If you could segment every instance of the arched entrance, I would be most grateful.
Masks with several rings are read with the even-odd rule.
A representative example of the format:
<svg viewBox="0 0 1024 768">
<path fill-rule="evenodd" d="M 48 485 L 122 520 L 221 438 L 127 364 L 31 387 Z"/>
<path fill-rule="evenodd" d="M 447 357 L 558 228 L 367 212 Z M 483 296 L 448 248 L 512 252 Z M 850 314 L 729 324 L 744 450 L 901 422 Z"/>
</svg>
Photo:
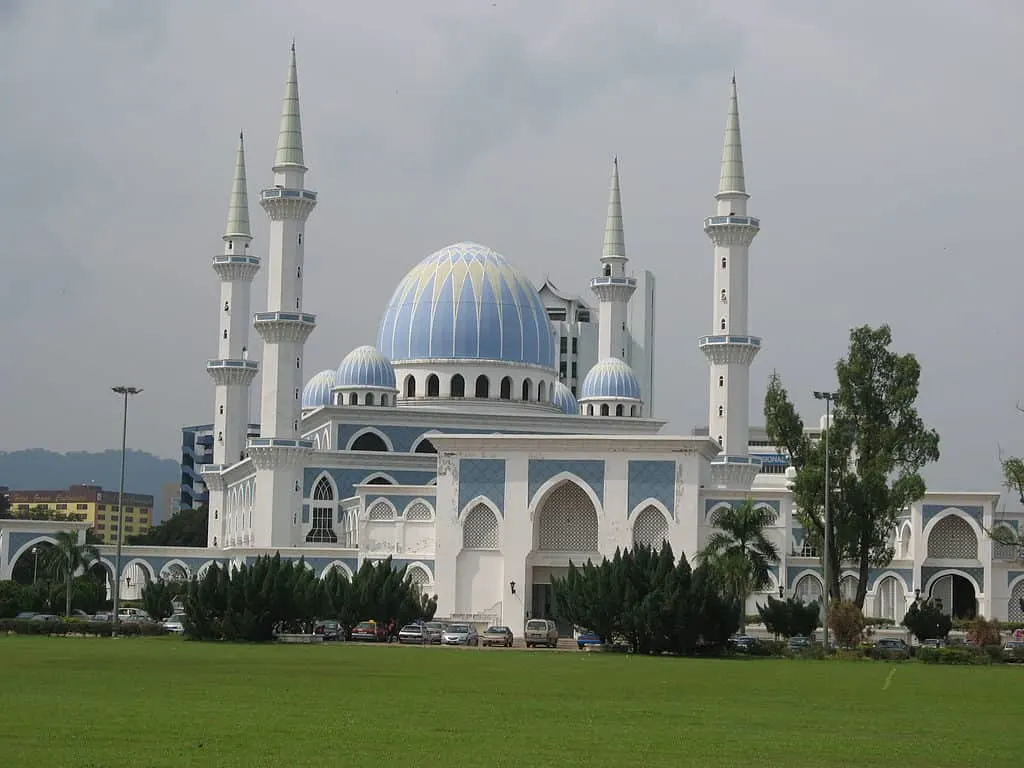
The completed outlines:
<svg viewBox="0 0 1024 768">
<path fill-rule="evenodd" d="M 936 601 L 943 612 L 955 619 L 974 619 L 977 614 L 977 597 L 975 589 L 971 581 L 961 574 L 949 573 L 940 577 L 933 582 L 929 594 L 930 598 Z"/>
<path fill-rule="evenodd" d="M 597 510 L 590 496 L 581 485 L 567 479 L 550 489 L 536 507 L 534 518 L 534 566 L 532 570 L 532 587 L 528 617 L 556 619 L 562 636 L 572 636 L 574 627 L 556 617 L 552 578 L 562 578 L 567 574 L 570 561 L 581 566 L 589 559 L 598 562 L 599 522 Z"/>
<path fill-rule="evenodd" d="M 48 540 L 39 540 L 23 550 L 16 560 L 12 565 L 11 579 L 17 583 L 23 585 L 35 584 L 49 579 L 48 563 L 50 550 L 55 546 Z"/>
</svg>

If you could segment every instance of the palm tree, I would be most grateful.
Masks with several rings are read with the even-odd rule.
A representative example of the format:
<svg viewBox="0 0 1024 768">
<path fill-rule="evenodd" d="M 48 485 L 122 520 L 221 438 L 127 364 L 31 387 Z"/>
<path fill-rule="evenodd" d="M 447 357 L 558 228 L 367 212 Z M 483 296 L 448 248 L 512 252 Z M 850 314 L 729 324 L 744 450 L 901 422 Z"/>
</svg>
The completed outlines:
<svg viewBox="0 0 1024 768">
<path fill-rule="evenodd" d="M 54 579 L 63 579 L 65 586 L 65 594 L 66 602 L 65 616 L 70 616 L 72 605 L 72 589 L 74 576 L 78 571 L 87 569 L 101 557 L 98 551 L 92 544 L 79 544 L 77 532 L 71 531 L 63 531 L 55 534 L 55 545 L 47 551 L 45 564 L 46 568 Z"/>
<path fill-rule="evenodd" d="M 765 536 L 765 529 L 775 524 L 778 514 L 766 506 L 755 506 L 753 499 L 748 498 L 740 506 L 719 508 L 713 513 L 711 523 L 715 529 L 698 555 L 698 559 L 708 567 L 724 596 L 740 604 L 740 631 L 745 628 L 745 611 L 746 601 L 752 593 L 763 590 L 771 584 L 769 566 L 779 561 L 777 546 Z"/>
</svg>

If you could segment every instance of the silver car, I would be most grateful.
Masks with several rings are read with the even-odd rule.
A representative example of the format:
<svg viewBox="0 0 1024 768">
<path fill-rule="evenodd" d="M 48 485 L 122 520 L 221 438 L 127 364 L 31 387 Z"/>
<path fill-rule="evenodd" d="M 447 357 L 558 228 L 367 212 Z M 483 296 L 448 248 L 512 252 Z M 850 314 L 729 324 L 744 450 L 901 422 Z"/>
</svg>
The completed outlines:
<svg viewBox="0 0 1024 768">
<path fill-rule="evenodd" d="M 174 614 L 162 622 L 164 629 L 171 633 L 178 634 L 184 634 L 184 626 L 185 614 Z"/>
<path fill-rule="evenodd" d="M 479 637 L 477 631 L 473 626 L 466 624 L 452 624 L 443 631 L 441 639 L 442 644 L 454 646 L 462 645 L 469 646 L 479 646 Z"/>
</svg>

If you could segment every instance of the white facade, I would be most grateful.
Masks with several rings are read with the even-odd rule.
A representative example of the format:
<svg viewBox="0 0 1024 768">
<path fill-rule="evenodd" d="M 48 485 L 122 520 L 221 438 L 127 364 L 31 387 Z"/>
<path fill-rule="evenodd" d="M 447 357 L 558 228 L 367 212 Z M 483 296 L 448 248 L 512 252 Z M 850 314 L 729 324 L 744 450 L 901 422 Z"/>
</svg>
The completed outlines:
<svg viewBox="0 0 1024 768">
<path fill-rule="evenodd" d="M 583 301 L 563 293 L 548 283 L 539 291 L 502 255 L 476 243 L 457 243 L 432 253 L 408 270 L 385 310 L 375 345 L 345 355 L 336 371 L 327 369 L 304 381 L 303 344 L 316 323 L 302 306 L 305 224 L 317 195 L 305 189 L 297 77 L 293 50 L 274 169 L 274 185 L 260 193 L 269 218 L 266 311 L 256 312 L 253 324 L 264 340 L 260 437 L 251 438 L 241 461 L 231 450 L 241 444 L 248 422 L 232 384 L 215 376 L 216 432 L 225 432 L 215 463 L 202 467 L 210 492 L 210 545 L 205 549 L 125 548 L 126 567 L 150 580 L 201 574 L 213 562 L 245 562 L 262 554 L 301 557 L 321 575 L 334 567 L 353 574 L 363 561 L 392 557 L 416 584 L 438 596 L 439 615 L 482 623 L 507 623 L 519 635 L 528 616 L 552 616 L 552 579 L 564 575 L 569 564 L 611 555 L 617 548 L 666 541 L 692 561 L 710 533 L 709 520 L 719 506 L 751 499 L 777 513 L 777 523 L 770 533 L 782 554 L 768 591 L 815 599 L 822 594 L 821 566 L 791 506 L 784 461 L 762 434 L 750 434 L 749 364 L 761 341 L 747 332 L 747 251 L 759 224 L 747 215 L 735 86 L 731 95 L 717 213 L 705 223 L 715 251 L 714 333 L 700 341 L 709 362 L 711 415 L 708 436 L 673 437 L 659 435 L 663 423 L 649 417 L 653 379 L 653 277 L 618 283 L 626 278 L 618 169 L 614 169 L 604 250 L 592 285 L 602 307 L 596 324 Z M 931 493 L 904 512 L 891 534 L 895 558 L 887 567 L 867 573 L 867 613 L 899 621 L 918 591 L 943 598 L 947 611 L 1024 620 L 1024 564 L 984 533 L 1000 525 L 1018 529 L 1023 517 L 997 514 L 998 494 Z M 218 267 L 229 304 L 219 328 L 229 333 L 220 350 L 222 360 L 246 360 L 240 319 L 248 282 Z M 0 579 L 18 558 L 51 533 L 45 525 L 20 527 L 0 521 Z M 229 224 L 226 249 L 237 259 L 252 238 L 246 228 Z M 558 374 L 564 360 L 587 368 L 566 381 Z M 844 594 L 856 588 L 856 574 L 844 569 Z M 232 215 L 237 223 L 244 216 L 233 193 Z"/>
</svg>

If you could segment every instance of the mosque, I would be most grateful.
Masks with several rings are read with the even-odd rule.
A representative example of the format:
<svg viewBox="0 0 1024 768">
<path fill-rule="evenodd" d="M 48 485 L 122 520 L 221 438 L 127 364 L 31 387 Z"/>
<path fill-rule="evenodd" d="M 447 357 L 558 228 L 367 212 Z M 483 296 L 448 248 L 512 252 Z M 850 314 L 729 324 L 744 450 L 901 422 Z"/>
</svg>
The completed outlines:
<svg viewBox="0 0 1024 768">
<path fill-rule="evenodd" d="M 128 597 L 146 581 L 199 574 L 212 563 L 242 563 L 268 552 L 303 560 L 320 575 L 336 568 L 352 574 L 363 561 L 392 557 L 424 591 L 437 595 L 439 617 L 507 625 L 520 635 L 526 618 L 552 615 L 552 579 L 566 573 L 568 565 L 611 555 L 617 547 L 668 542 L 692 560 L 708 535 L 714 510 L 750 497 L 779 515 L 771 534 L 782 552 L 768 593 L 821 599 L 821 565 L 793 511 L 785 458 L 750 421 L 750 366 L 763 343 L 748 327 L 748 256 L 761 221 L 748 213 L 735 79 L 730 90 L 716 209 L 702 224 L 712 244 L 711 329 L 695 341 L 709 363 L 709 413 L 707 434 L 668 436 L 653 413 L 653 275 L 628 271 L 618 163 L 613 162 L 603 248 L 589 287 L 596 300 L 596 334 L 586 302 L 547 283 L 539 290 L 510 260 L 483 244 L 463 242 L 442 247 L 408 269 L 384 310 L 375 343 L 356 347 L 334 367 L 305 378 L 304 344 L 317 325 L 303 301 L 305 223 L 320 201 L 307 186 L 294 47 L 289 67 L 271 185 L 259 191 L 259 202 L 270 220 L 266 257 L 253 252 L 243 145 L 239 143 L 223 252 L 212 260 L 220 285 L 217 358 L 205 364 L 214 384 L 213 461 L 200 469 L 209 494 L 209 540 L 206 549 L 124 547 L 121 590 Z M 898 621 L 917 596 L 940 596 L 946 612 L 1024 621 L 1024 569 L 1012 549 L 996 545 L 985 532 L 1003 524 L 1017 530 L 1021 517 L 997 512 L 999 493 L 931 493 L 904 511 L 889 537 L 896 556 L 887 567 L 870 571 L 865 613 Z M 0 520 L 0 579 L 29 548 L 51 535 L 40 523 Z M 250 284 L 266 261 L 268 294 L 265 309 L 250 313 Z M 250 385 L 261 375 L 258 437 L 250 420 Z M 264 342 L 261 362 L 248 355 L 250 326 Z M 840 589 L 853 596 L 858 575 L 844 570 Z M 101 547 L 109 577 L 113 578 L 113 547 Z"/>
</svg>

